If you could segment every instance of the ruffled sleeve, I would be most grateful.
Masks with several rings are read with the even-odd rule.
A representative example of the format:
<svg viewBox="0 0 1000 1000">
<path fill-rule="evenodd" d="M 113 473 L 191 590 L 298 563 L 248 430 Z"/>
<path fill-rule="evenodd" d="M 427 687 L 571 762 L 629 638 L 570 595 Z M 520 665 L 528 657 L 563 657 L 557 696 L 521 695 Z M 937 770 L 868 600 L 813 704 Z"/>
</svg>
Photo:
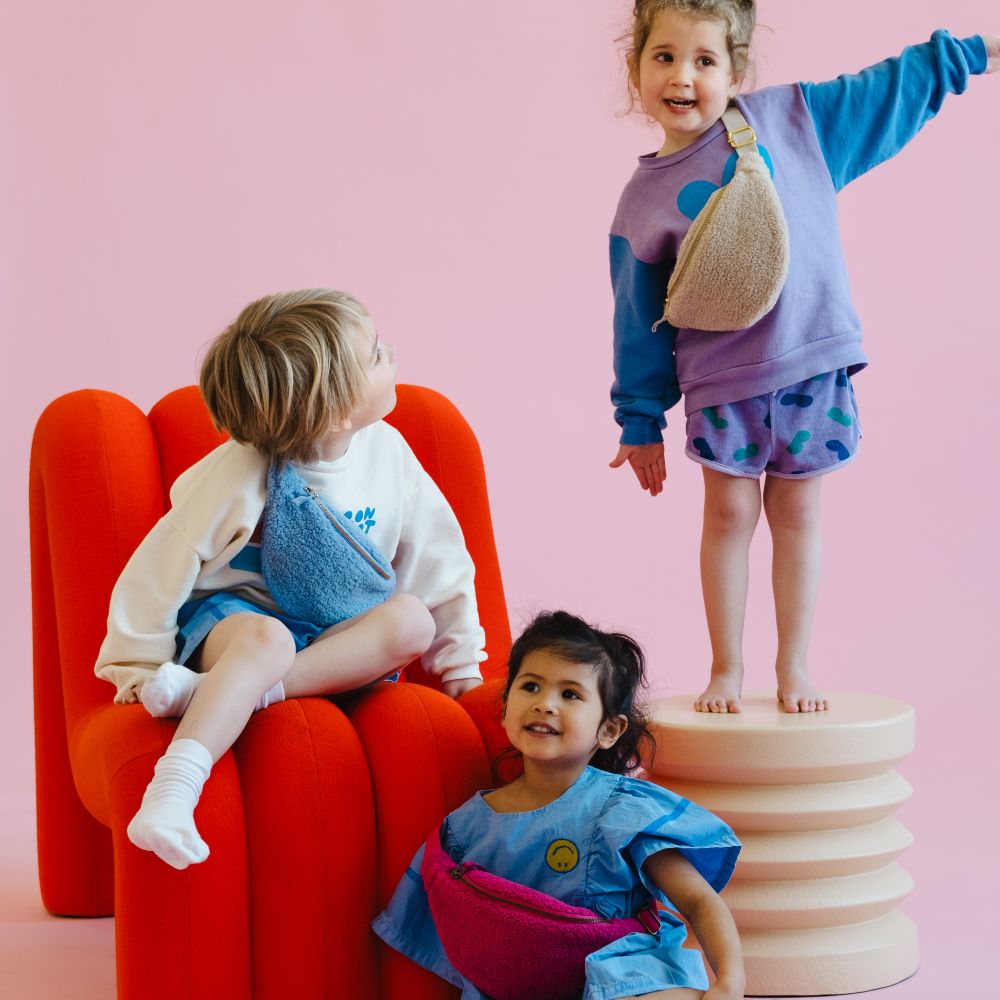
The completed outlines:
<svg viewBox="0 0 1000 1000">
<path fill-rule="evenodd" d="M 649 781 L 623 777 L 599 820 L 600 832 L 608 849 L 607 856 L 618 859 L 637 873 L 648 893 L 669 905 L 673 905 L 642 868 L 649 857 L 663 850 L 677 849 L 717 893 L 724 888 L 733 873 L 741 845 L 731 828 L 711 812 L 680 796 Z"/>
</svg>

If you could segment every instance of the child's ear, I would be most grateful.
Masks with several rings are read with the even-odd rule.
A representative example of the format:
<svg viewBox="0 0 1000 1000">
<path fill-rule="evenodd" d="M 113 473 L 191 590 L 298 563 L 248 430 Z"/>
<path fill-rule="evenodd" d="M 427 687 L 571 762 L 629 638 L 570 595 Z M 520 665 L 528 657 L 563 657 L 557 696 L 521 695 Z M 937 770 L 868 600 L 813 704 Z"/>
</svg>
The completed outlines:
<svg viewBox="0 0 1000 1000">
<path fill-rule="evenodd" d="M 625 715 L 619 715 L 611 719 L 606 719 L 601 725 L 598 732 L 598 745 L 603 749 L 608 749 L 613 746 L 626 730 L 628 725 L 628 721 Z"/>
</svg>

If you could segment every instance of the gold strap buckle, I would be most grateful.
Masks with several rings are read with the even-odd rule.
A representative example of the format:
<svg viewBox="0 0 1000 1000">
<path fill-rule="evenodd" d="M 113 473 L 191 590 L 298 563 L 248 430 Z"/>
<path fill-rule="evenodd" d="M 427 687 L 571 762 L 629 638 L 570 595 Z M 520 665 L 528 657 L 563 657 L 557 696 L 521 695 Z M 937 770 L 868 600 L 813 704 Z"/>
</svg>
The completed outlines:
<svg viewBox="0 0 1000 1000">
<path fill-rule="evenodd" d="M 728 140 L 733 149 L 737 149 L 756 143 L 756 134 L 751 126 L 747 124 L 732 131 L 728 132 Z M 750 137 L 736 142 L 735 137 L 745 132 L 748 132 Z"/>
</svg>

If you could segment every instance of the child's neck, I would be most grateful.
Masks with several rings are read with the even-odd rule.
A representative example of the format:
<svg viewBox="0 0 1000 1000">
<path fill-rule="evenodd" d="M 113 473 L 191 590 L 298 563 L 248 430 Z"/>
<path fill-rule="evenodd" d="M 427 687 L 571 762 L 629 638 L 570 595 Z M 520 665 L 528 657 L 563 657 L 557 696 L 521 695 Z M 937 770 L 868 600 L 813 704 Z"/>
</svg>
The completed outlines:
<svg viewBox="0 0 1000 1000">
<path fill-rule="evenodd" d="M 500 806 L 502 811 L 521 812 L 542 808 L 562 796 L 579 778 L 586 767 L 586 763 L 569 767 L 546 768 L 527 758 L 524 761 L 524 774 L 505 788 L 497 790 L 504 795 L 494 793 L 495 799 L 490 801 Z"/>
<path fill-rule="evenodd" d="M 686 148 L 698 140 L 717 123 L 717 122 L 695 135 L 679 137 L 673 137 L 665 134 L 663 144 L 656 155 L 657 158 L 668 156 L 681 150 Z"/>
<path fill-rule="evenodd" d="M 329 433 L 323 440 L 318 456 L 319 460 L 325 462 L 334 461 L 344 456 L 348 450 L 356 429 L 352 428 L 346 430 Z"/>
</svg>

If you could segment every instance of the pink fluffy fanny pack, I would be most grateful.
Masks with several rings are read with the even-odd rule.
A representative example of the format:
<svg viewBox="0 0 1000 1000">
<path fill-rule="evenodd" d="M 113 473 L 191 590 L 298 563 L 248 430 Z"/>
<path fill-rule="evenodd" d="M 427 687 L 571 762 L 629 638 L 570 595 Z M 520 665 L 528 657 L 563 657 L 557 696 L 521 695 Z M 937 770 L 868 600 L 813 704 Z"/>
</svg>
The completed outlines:
<svg viewBox="0 0 1000 1000">
<path fill-rule="evenodd" d="M 498 876 L 469 861 L 457 864 L 441 846 L 441 828 L 426 840 L 421 872 L 437 932 L 451 964 L 480 990 L 497 1000 L 560 1000 L 579 995 L 584 985 L 584 961 L 589 954 L 630 933 L 656 934 L 661 923 L 652 899 L 632 918 L 607 919 L 586 908 L 570 906 L 552 896 Z"/>
</svg>

